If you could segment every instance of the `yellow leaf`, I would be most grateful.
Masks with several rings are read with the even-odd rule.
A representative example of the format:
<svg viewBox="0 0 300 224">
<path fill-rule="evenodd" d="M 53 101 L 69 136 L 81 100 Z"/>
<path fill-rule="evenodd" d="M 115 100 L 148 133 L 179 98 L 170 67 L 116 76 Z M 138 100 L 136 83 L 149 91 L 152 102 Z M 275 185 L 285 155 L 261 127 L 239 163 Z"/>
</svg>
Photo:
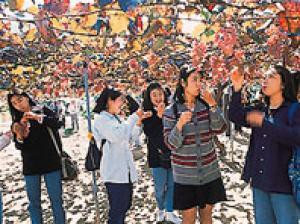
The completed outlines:
<svg viewBox="0 0 300 224">
<path fill-rule="evenodd" d="M 23 67 L 22 66 L 18 66 L 17 68 L 11 71 L 12 74 L 21 75 L 23 72 Z"/>
<path fill-rule="evenodd" d="M 17 45 L 23 45 L 23 41 L 22 41 L 21 37 L 13 35 L 12 38 L 13 43 Z"/>
<path fill-rule="evenodd" d="M 34 70 L 34 68 L 32 67 L 27 67 L 26 70 L 27 71 L 33 72 Z"/>
<path fill-rule="evenodd" d="M 78 38 L 82 44 L 87 44 L 91 41 L 89 36 L 77 36 L 77 40 Z"/>
<path fill-rule="evenodd" d="M 219 23 L 215 23 L 214 25 L 210 27 L 210 30 L 213 30 L 215 33 L 219 32 L 219 31 L 221 28 Z"/>
<path fill-rule="evenodd" d="M 27 41 L 33 41 L 35 39 L 37 31 L 35 28 L 31 28 L 33 29 L 28 30 L 25 38 Z"/>
<path fill-rule="evenodd" d="M 51 19 L 52 24 L 53 28 L 58 29 L 64 29 L 64 27 L 58 19 L 54 18 L 55 19 Z"/>
<path fill-rule="evenodd" d="M 79 55 L 81 54 L 77 55 L 73 58 L 72 62 L 74 63 L 72 64 L 75 64 L 80 61 L 82 61 L 81 55 Z"/>
<path fill-rule="evenodd" d="M 75 31 L 78 27 L 78 23 L 74 20 L 73 19 L 70 23 L 70 26 L 69 26 L 72 31 Z"/>
<path fill-rule="evenodd" d="M 215 37 L 215 35 L 212 35 L 208 36 L 204 34 L 204 35 L 201 36 L 200 41 L 206 43 L 214 41 Z"/>
<path fill-rule="evenodd" d="M 125 14 L 121 13 L 120 14 L 112 15 L 111 14 L 110 20 L 109 20 L 112 31 L 113 34 L 118 33 L 120 33 L 124 31 L 127 31 L 127 28 L 129 24 L 129 20 L 127 16 Z"/>
<path fill-rule="evenodd" d="M 36 70 L 35 73 L 39 75 L 43 74 L 42 73 L 42 68 L 40 68 Z"/>
<path fill-rule="evenodd" d="M 39 12 L 39 10 L 37 6 L 35 5 L 32 6 L 27 9 L 28 12 L 34 15 L 37 15 Z"/>
<path fill-rule="evenodd" d="M 133 44 L 133 49 L 136 51 L 141 51 L 142 50 L 142 46 L 140 42 L 141 41 L 135 40 L 134 39 L 132 46 Z"/>
<path fill-rule="evenodd" d="M 193 32 L 192 31 L 192 36 L 195 38 L 200 38 L 200 34 L 201 34 L 205 31 L 206 27 L 204 23 L 200 23 L 199 25 L 195 26 Z"/>
<path fill-rule="evenodd" d="M 161 24 L 166 25 L 170 24 L 170 19 L 166 19 L 162 18 L 163 19 L 158 19 L 163 23 Z"/>
<path fill-rule="evenodd" d="M 84 17 L 84 22 L 83 26 L 86 27 L 90 27 L 94 25 L 97 21 L 98 17 L 97 13 L 89 15 L 88 15 Z"/>
<path fill-rule="evenodd" d="M 247 28 L 249 28 L 253 27 L 253 22 L 251 21 L 245 21 L 243 24 L 243 31 L 246 32 L 247 30 Z"/>
</svg>

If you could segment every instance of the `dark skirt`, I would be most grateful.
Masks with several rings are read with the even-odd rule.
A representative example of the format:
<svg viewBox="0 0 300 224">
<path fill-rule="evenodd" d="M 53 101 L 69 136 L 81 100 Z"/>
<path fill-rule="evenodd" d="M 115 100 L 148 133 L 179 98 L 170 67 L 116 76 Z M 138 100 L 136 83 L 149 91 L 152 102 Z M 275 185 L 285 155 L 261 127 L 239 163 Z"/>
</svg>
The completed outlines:
<svg viewBox="0 0 300 224">
<path fill-rule="evenodd" d="M 198 207 L 202 209 L 206 207 L 206 205 L 213 205 L 219 202 L 223 201 L 227 201 L 226 193 L 222 179 L 219 178 L 209 183 L 204 185 L 185 185 L 174 183 L 174 204 L 173 206 L 175 210 L 185 210 L 193 208 Z"/>
</svg>

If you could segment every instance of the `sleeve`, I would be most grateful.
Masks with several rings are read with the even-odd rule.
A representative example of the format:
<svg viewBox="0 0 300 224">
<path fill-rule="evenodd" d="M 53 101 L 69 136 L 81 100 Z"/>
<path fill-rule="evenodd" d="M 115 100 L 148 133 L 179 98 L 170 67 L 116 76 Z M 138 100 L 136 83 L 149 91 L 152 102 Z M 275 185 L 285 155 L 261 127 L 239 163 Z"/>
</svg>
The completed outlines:
<svg viewBox="0 0 300 224">
<path fill-rule="evenodd" d="M 210 120 L 210 127 L 213 133 L 214 134 L 218 135 L 219 134 L 223 134 L 221 133 L 225 132 L 227 127 L 226 122 L 223 115 L 222 116 L 222 112 L 219 108 L 215 111 L 211 111 L 209 112 Z"/>
<path fill-rule="evenodd" d="M 232 97 L 229 108 L 229 120 L 238 125 L 245 127 L 249 127 L 249 126 L 246 121 L 246 115 L 248 111 L 246 108 L 244 108 L 241 102 L 241 92 L 234 92 L 232 96 Z"/>
<path fill-rule="evenodd" d="M 114 122 L 110 119 L 106 117 L 99 115 L 96 119 L 95 117 L 94 126 L 94 132 L 96 139 L 99 138 L 99 137 L 101 133 L 102 138 L 112 143 L 119 142 L 121 138 L 122 139 L 125 139 L 129 141 L 130 138 L 134 127 L 138 119 L 138 116 L 134 114 L 128 118 L 128 123 L 122 123 Z"/>
<path fill-rule="evenodd" d="M 42 124 L 48 127 L 55 129 L 59 129 L 60 127 L 59 119 L 58 115 L 51 110 L 47 108 L 44 108 L 44 115 L 43 119 Z"/>
<path fill-rule="evenodd" d="M 179 131 L 176 126 L 177 121 L 174 114 L 173 115 L 172 107 L 169 107 L 165 112 L 163 116 L 163 125 L 164 141 L 167 146 L 170 150 L 174 150 L 181 147 L 184 138 L 182 134 L 183 133 Z"/>
<path fill-rule="evenodd" d="M 25 139 L 21 142 L 19 142 L 16 138 L 16 136 L 14 136 L 13 139 L 14 140 L 16 149 L 20 150 L 24 150 L 26 147 L 25 148 L 27 140 L 28 139 Z"/>
<path fill-rule="evenodd" d="M 128 130 L 130 135 L 129 138 L 130 140 L 134 141 L 138 139 L 141 133 L 141 127 L 137 126 L 136 124 L 139 118 L 136 114 L 136 113 L 133 114 L 128 117 Z"/>
<path fill-rule="evenodd" d="M 292 147 L 296 146 L 300 146 L 300 110 L 298 110 L 294 115 L 293 121 L 293 125 L 287 125 L 281 122 L 272 123 L 266 120 L 267 119 L 264 120 L 262 128 L 263 128 L 274 135 L 274 139 L 276 139 L 280 144 L 292 146 Z"/>
</svg>

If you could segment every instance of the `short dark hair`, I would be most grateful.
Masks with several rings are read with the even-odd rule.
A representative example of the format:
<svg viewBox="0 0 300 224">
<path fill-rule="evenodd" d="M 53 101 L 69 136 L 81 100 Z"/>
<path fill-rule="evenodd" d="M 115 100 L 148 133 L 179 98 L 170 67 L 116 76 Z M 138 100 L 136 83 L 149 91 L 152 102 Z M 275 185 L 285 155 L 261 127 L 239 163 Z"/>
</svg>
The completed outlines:
<svg viewBox="0 0 300 224">
<path fill-rule="evenodd" d="M 150 84 L 147 88 L 143 95 L 143 109 L 146 110 L 154 110 L 154 106 L 151 100 L 151 99 L 150 95 L 153 90 L 157 89 L 161 89 L 163 91 L 164 95 L 164 102 L 166 106 L 168 104 L 168 100 L 167 95 L 163 88 L 159 83 L 155 82 L 151 83 Z"/>
<path fill-rule="evenodd" d="M 103 111 L 108 109 L 107 107 L 108 99 L 115 100 L 123 94 L 121 92 L 111 88 L 107 88 L 105 89 L 104 89 L 96 101 L 96 105 L 93 111 L 95 113 L 101 113 Z"/>
<path fill-rule="evenodd" d="M 183 104 L 185 103 L 184 94 L 184 88 L 182 84 L 182 80 L 187 83 L 187 80 L 190 75 L 196 71 L 196 69 L 194 68 L 189 68 L 185 66 L 184 66 L 180 69 L 180 73 L 177 85 L 174 96 L 173 98 L 175 103 Z M 204 100 L 201 99 L 200 93 L 196 98 L 197 98 L 197 100 L 202 102 L 206 107 L 210 107 L 209 106 Z M 203 75 L 202 73 L 201 75 Z"/>
<path fill-rule="evenodd" d="M 297 71 L 293 73 L 294 78 L 295 82 L 296 93 L 298 93 L 300 90 L 300 71 Z"/>
<path fill-rule="evenodd" d="M 21 92 L 14 91 L 14 92 L 8 94 L 7 97 L 8 104 L 9 108 L 9 111 L 11 115 L 13 123 L 14 122 L 18 122 L 22 119 L 24 112 L 22 112 L 18 110 L 13 106 L 11 101 L 12 97 L 17 96 L 21 96 L 25 97 L 29 99 L 29 104 L 30 106 L 34 106 L 37 104 L 34 101 L 27 93 L 23 92 L 19 93 Z"/>
</svg>

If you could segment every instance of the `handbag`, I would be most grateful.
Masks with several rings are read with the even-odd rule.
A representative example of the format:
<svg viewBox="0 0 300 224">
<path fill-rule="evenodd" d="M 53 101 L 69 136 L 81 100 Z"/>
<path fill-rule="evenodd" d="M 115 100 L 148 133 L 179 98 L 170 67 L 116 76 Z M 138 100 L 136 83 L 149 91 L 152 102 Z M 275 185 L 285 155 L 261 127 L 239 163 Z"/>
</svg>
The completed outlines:
<svg viewBox="0 0 300 224">
<path fill-rule="evenodd" d="M 87 155 L 85 159 L 85 168 L 89 171 L 94 171 L 98 169 L 100 169 L 100 163 L 102 158 L 103 152 L 103 147 L 106 141 L 105 139 L 102 140 L 100 149 L 98 149 L 97 144 L 94 138 L 92 138 L 89 143 L 88 151 Z"/>
<path fill-rule="evenodd" d="M 77 178 L 78 174 L 78 168 L 77 164 L 67 153 L 63 151 L 61 152 L 59 148 L 56 140 L 53 133 L 52 129 L 51 129 L 48 127 L 47 126 L 48 131 L 53 142 L 55 146 L 57 152 L 61 160 L 61 166 L 62 176 L 62 180 L 68 181 L 70 180 L 74 180 Z"/>
<path fill-rule="evenodd" d="M 289 165 L 288 171 L 289 177 L 292 183 L 293 191 L 293 195 L 299 208 L 300 208 L 300 146 L 296 146 L 293 151 L 293 154 L 292 159 Z M 300 104 L 298 103 L 293 103 L 288 112 L 289 125 L 290 124 L 291 126 L 292 122 L 294 113 L 296 112 L 299 107 L 300 109 Z"/>
</svg>

